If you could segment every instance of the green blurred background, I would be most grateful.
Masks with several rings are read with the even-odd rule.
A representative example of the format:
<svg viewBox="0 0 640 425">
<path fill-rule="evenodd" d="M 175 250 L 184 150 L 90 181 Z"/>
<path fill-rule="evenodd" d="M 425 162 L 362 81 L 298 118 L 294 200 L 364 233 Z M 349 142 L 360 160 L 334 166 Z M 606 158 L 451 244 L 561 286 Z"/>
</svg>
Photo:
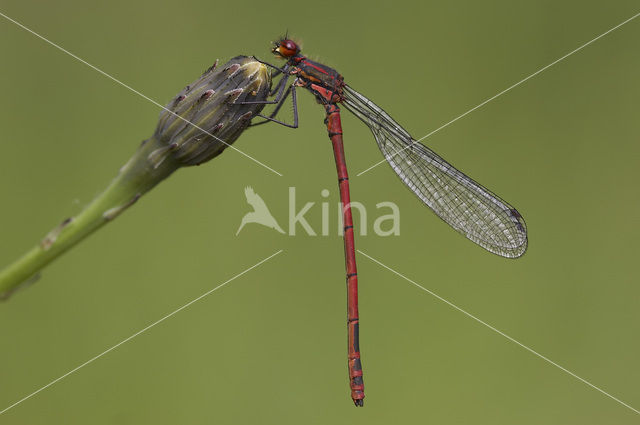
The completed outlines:
<svg viewBox="0 0 640 425">
<path fill-rule="evenodd" d="M 640 420 L 633 412 L 360 255 L 361 340 L 367 397 L 364 409 L 355 409 L 349 397 L 346 363 L 345 297 L 342 242 L 334 230 L 329 237 L 290 236 L 253 224 L 234 236 L 241 218 L 249 209 L 242 190 L 251 184 L 283 226 L 287 226 L 289 186 L 296 186 L 299 204 L 316 201 L 307 219 L 319 230 L 321 191 L 329 188 L 332 206 L 338 201 L 335 168 L 321 109 L 308 93 L 300 93 L 300 128 L 294 131 L 273 124 L 245 132 L 235 146 L 284 174 L 281 178 L 231 150 L 202 167 L 180 170 L 123 215 L 47 268 L 39 282 L 0 306 L 0 411 L 281 248 L 285 252 L 1 415 L 0 424 L 198 424 L 223 423 L 246 424 L 629 424 Z M 438 153 L 516 206 L 528 222 L 531 248 L 523 258 L 513 261 L 493 256 L 452 231 L 416 199 L 385 164 L 358 178 L 354 175 L 382 158 L 368 129 L 345 111 L 343 122 L 353 199 L 364 203 L 376 217 L 375 203 L 395 201 L 402 211 L 400 237 L 359 236 L 358 248 L 639 410 L 640 294 L 638 266 L 640 148 L 638 18 L 425 140 Z M 164 105 L 217 58 L 223 61 L 242 53 L 270 59 L 270 42 L 288 29 L 310 56 L 340 70 L 349 84 L 374 100 L 419 138 L 637 13 L 638 1 L 340 2 L 117 1 L 93 4 L 67 0 L 55 2 L 2 0 L 0 11 Z M 10 263 L 64 218 L 76 213 L 104 187 L 156 124 L 159 108 L 0 17 L 0 178 L 0 264 Z"/>
</svg>

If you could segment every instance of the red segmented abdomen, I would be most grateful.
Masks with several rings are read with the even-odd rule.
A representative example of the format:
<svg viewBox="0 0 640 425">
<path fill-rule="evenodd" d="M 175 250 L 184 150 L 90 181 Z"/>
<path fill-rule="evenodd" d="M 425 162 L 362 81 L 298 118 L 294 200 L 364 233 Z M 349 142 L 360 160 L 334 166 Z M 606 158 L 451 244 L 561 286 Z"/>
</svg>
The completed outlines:
<svg viewBox="0 0 640 425">
<path fill-rule="evenodd" d="M 349 180 L 343 146 L 341 120 L 339 107 L 334 103 L 325 104 L 326 118 L 325 122 L 327 126 L 329 137 L 332 143 L 337 170 L 339 187 L 343 213 L 343 236 L 344 240 L 348 313 L 347 317 L 348 331 L 348 364 L 351 396 L 356 406 L 363 406 L 364 392 L 363 374 L 360 356 L 359 339 L 358 285 L 354 238 L 354 228 L 350 202 Z"/>
</svg>

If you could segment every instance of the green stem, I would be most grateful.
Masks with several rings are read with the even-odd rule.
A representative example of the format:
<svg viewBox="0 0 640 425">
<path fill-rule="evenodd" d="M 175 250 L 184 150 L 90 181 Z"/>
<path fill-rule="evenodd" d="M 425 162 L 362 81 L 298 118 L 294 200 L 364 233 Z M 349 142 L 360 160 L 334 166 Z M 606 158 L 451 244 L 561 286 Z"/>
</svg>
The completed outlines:
<svg viewBox="0 0 640 425">
<path fill-rule="evenodd" d="M 16 261 L 0 271 L 0 298 L 6 298 L 22 285 L 32 282 L 38 275 L 39 271 L 62 254 L 108 222 L 114 219 L 127 208 L 137 201 L 139 197 L 148 191 L 178 168 L 171 156 L 157 155 L 150 157 L 151 152 L 164 152 L 155 139 L 150 139 L 141 147 L 105 190 L 96 198 L 77 216 L 63 221 L 60 225 L 55 228 L 38 244 Z"/>
</svg>

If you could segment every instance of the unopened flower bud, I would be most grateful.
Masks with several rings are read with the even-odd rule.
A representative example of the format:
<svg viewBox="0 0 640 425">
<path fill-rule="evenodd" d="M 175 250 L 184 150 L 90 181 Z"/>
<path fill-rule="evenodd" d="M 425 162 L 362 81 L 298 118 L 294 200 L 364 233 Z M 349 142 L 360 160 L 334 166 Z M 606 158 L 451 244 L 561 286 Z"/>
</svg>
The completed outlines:
<svg viewBox="0 0 640 425">
<path fill-rule="evenodd" d="M 169 155 L 177 161 L 180 166 L 191 165 L 198 165 L 215 157 L 236 140 L 241 133 L 249 124 L 251 119 L 262 110 L 265 104 L 245 104 L 241 103 L 265 100 L 270 89 L 270 77 L 266 67 L 252 57 L 238 56 L 221 67 L 217 67 L 217 62 L 196 81 L 185 88 L 171 101 L 161 113 L 159 122 L 153 137 L 156 141 L 159 149 L 155 156 Z"/>
</svg>

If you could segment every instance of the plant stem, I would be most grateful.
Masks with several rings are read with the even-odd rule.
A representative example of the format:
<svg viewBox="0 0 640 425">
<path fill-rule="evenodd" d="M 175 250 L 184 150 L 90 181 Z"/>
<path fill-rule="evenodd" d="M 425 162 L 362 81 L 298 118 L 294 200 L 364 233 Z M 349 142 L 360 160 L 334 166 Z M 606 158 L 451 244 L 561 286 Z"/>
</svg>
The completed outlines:
<svg viewBox="0 0 640 425">
<path fill-rule="evenodd" d="M 118 215 L 134 203 L 145 193 L 180 167 L 199 165 L 219 155 L 249 126 L 251 119 L 260 113 L 270 92 L 271 82 L 270 75 L 265 65 L 252 57 L 237 56 L 218 69 L 217 61 L 194 82 L 183 89 L 161 112 L 153 137 L 144 142 L 107 188 L 76 217 L 67 219 L 45 236 L 41 242 L 12 264 L 0 271 L 0 299 L 6 299 L 19 288 L 27 285 L 37 278 L 41 269 Z"/>
<path fill-rule="evenodd" d="M 77 216 L 65 220 L 55 228 L 38 244 L 16 261 L 0 271 L 0 298 L 7 298 L 24 283 L 26 285 L 36 279 L 40 270 L 52 261 L 108 222 L 114 219 L 122 212 L 138 200 L 143 195 L 179 167 L 169 155 L 160 163 L 150 161 L 149 154 L 158 149 L 159 143 L 153 138 L 142 145 L 131 159 L 120 171 L 118 175 L 103 192 L 99 195 L 81 212 Z"/>
</svg>

